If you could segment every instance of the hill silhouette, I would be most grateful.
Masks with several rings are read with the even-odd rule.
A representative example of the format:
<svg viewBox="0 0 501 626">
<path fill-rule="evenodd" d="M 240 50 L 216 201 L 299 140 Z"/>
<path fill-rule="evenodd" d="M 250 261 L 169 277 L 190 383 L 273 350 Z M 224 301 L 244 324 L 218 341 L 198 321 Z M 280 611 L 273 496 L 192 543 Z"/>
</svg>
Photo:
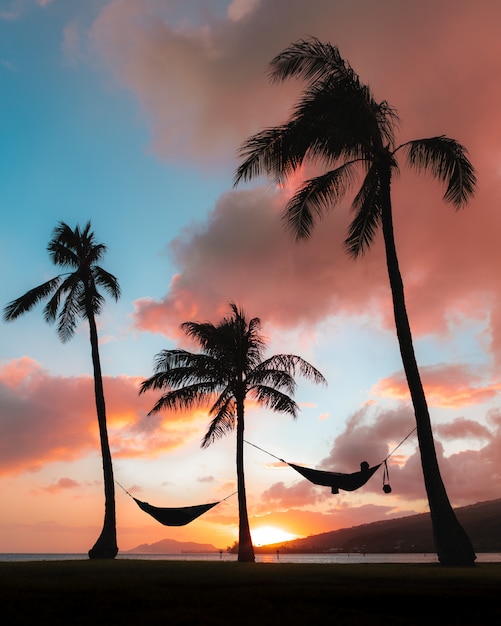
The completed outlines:
<svg viewBox="0 0 501 626">
<path fill-rule="evenodd" d="M 375 553 L 400 553 L 435 552 L 431 521 L 429 512 L 401 518 L 381 521 L 337 530 L 277 544 L 255 547 L 256 554 L 279 550 L 284 553 L 360 552 Z M 501 552 L 501 499 L 483 502 L 455 509 L 456 515 L 470 538 L 476 552 Z"/>
<path fill-rule="evenodd" d="M 122 552 L 125 554 L 178 554 L 191 552 L 194 553 L 218 552 L 217 548 L 211 544 L 204 544 L 193 542 L 182 542 L 167 538 L 151 544 L 144 543 L 132 549 Z"/>
<path fill-rule="evenodd" d="M 266 553 L 278 551 L 285 553 L 361 552 L 374 553 L 413 553 L 420 552 L 427 553 L 435 551 L 432 533 L 432 527 L 429 512 L 393 519 L 380 521 L 337 530 L 280 543 L 254 547 L 256 553 Z M 476 552 L 501 552 L 501 498 L 455 509 L 456 515 L 470 538 Z M 181 542 L 171 539 L 165 539 L 151 544 L 145 543 L 123 553 L 132 554 L 159 554 L 202 553 L 218 552 L 219 548 L 212 545 L 192 542 Z"/>
</svg>

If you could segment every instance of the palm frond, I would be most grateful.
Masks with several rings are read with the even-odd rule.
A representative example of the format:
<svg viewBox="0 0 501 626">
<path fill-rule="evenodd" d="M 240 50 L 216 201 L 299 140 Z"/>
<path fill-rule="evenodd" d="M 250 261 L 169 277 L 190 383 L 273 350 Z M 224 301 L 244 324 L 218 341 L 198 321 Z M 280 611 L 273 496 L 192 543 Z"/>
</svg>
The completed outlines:
<svg viewBox="0 0 501 626">
<path fill-rule="evenodd" d="M 207 403 L 210 398 L 216 391 L 212 385 L 203 382 L 185 386 L 184 388 L 170 390 L 159 398 L 147 415 L 151 415 L 165 409 L 177 410 L 190 409 Z"/>
<path fill-rule="evenodd" d="M 282 184 L 291 173 L 301 165 L 304 155 L 308 148 L 308 142 L 303 142 L 303 151 L 300 144 L 301 134 L 292 122 L 285 125 L 265 129 L 259 132 L 245 140 L 238 151 L 238 155 L 242 161 L 236 171 L 233 185 L 237 186 L 241 181 L 248 181 L 262 175 L 268 175 L 273 177 L 276 183 Z M 291 137 L 295 138 L 294 142 L 289 141 Z"/>
<path fill-rule="evenodd" d="M 369 96 L 362 88 L 350 85 L 343 89 L 316 85 L 305 93 L 298 104 L 290 121 L 286 124 L 264 130 L 249 138 L 242 144 L 239 154 L 243 160 L 237 170 L 234 182 L 235 187 L 241 180 L 249 180 L 263 174 L 271 176 L 280 185 L 307 160 L 334 168 L 339 159 L 351 160 L 369 158 L 373 146 L 382 135 L 390 134 L 391 123 L 384 124 L 380 121 L 381 113 L 377 106 L 366 101 Z M 378 128 L 381 122 L 384 132 Z"/>
<path fill-rule="evenodd" d="M 396 115 L 395 111 L 385 103 L 380 104 L 376 102 L 369 88 L 361 85 L 349 77 L 342 81 L 333 81 L 328 77 L 324 82 L 312 84 L 303 94 L 296 106 L 291 120 L 296 134 L 298 129 L 302 129 L 303 134 L 311 146 L 308 154 L 309 158 L 320 157 L 334 163 L 339 159 L 367 158 L 381 147 L 384 142 L 393 145 L 393 132 Z"/>
<path fill-rule="evenodd" d="M 78 255 L 75 250 L 74 250 L 64 243 L 59 240 L 52 239 L 49 243 L 47 247 L 48 252 L 51 259 L 54 264 L 61 267 L 72 267 L 70 268 L 78 269 L 80 265 L 80 261 Z"/>
<path fill-rule="evenodd" d="M 226 378 L 220 375 L 219 369 L 214 372 L 212 359 L 201 359 L 197 364 L 191 365 L 159 368 L 151 377 L 143 381 L 140 386 L 140 394 L 151 389 L 176 389 L 199 382 L 205 384 L 209 388 L 214 391 L 224 387 L 226 382 Z M 203 366 L 204 361 L 208 363 L 209 367 L 207 368 Z"/>
<path fill-rule="evenodd" d="M 74 282 L 66 296 L 65 300 L 58 316 L 57 332 L 63 344 L 73 337 L 77 324 L 78 317 L 82 317 L 82 301 L 84 292 L 84 288 L 80 282 Z"/>
<path fill-rule="evenodd" d="M 191 367 L 194 369 L 198 368 L 201 369 L 206 366 L 205 361 L 210 358 L 203 354 L 195 354 L 185 350 L 179 349 L 161 350 L 155 357 L 154 362 L 154 372 L 161 372 L 180 367 Z"/>
<path fill-rule="evenodd" d="M 300 375 L 307 380 L 311 380 L 316 384 L 327 384 L 326 380 L 319 370 L 303 358 L 296 355 L 288 354 L 276 354 L 262 362 L 258 369 L 268 370 L 284 370 L 292 376 Z"/>
<path fill-rule="evenodd" d="M 185 322 L 181 324 L 181 328 L 187 336 L 191 338 L 199 344 L 204 351 L 209 351 L 214 348 L 218 337 L 216 326 L 209 322 L 193 322 Z"/>
<path fill-rule="evenodd" d="M 322 217 L 324 212 L 337 204 L 354 182 L 354 167 L 356 162 L 348 162 L 337 168 L 315 178 L 306 181 L 289 201 L 285 209 L 283 218 L 287 226 L 296 239 L 308 238 L 315 224 L 316 219 Z"/>
<path fill-rule="evenodd" d="M 120 286 L 116 277 L 99 266 L 94 266 L 92 269 L 92 273 L 96 284 L 104 288 L 107 293 L 117 301 L 119 300 L 121 293 Z"/>
<path fill-rule="evenodd" d="M 220 407 L 214 418 L 212 419 L 206 432 L 202 440 L 201 447 L 205 448 L 212 444 L 216 440 L 221 438 L 229 432 L 234 430 L 236 423 L 236 417 L 232 399 L 228 398 Z"/>
<path fill-rule="evenodd" d="M 315 36 L 307 39 L 302 39 L 290 45 L 284 50 L 273 58 L 269 66 L 269 75 L 271 80 L 276 82 L 285 80 L 292 77 L 312 81 L 323 80 L 326 75 L 342 78 L 353 72 L 341 56 L 337 47 L 330 44 L 321 42 Z"/>
<path fill-rule="evenodd" d="M 446 202 L 450 202 L 457 208 L 461 208 L 474 194 L 477 180 L 475 171 L 467 156 L 467 149 L 455 140 L 442 135 L 434 137 L 410 141 L 400 146 L 406 153 L 410 166 L 418 170 L 424 168 L 446 185 L 446 190 L 443 197 Z"/>
<path fill-rule="evenodd" d="M 288 413 L 294 418 L 296 418 L 299 411 L 299 407 L 295 401 L 288 395 L 272 387 L 264 385 L 260 385 L 252 388 L 252 394 L 255 396 L 259 403 L 274 411 Z"/>
<path fill-rule="evenodd" d="M 377 166 L 373 165 L 367 173 L 363 183 L 352 204 L 352 209 L 356 214 L 349 227 L 348 235 L 344 243 L 346 250 L 351 256 L 355 258 L 364 253 L 370 248 L 376 232 L 381 222 L 381 212 L 380 179 Z"/>
<path fill-rule="evenodd" d="M 292 374 L 288 371 L 266 367 L 257 367 L 250 372 L 246 380 L 247 385 L 249 390 L 260 385 L 267 385 L 279 390 L 283 390 L 292 395 L 296 391 L 297 385 Z"/>
<path fill-rule="evenodd" d="M 56 290 L 62 281 L 62 276 L 56 276 L 48 281 L 32 289 L 28 290 L 25 294 L 9 303 L 4 309 L 4 320 L 9 321 L 13 320 L 32 309 L 36 305 Z"/>
</svg>

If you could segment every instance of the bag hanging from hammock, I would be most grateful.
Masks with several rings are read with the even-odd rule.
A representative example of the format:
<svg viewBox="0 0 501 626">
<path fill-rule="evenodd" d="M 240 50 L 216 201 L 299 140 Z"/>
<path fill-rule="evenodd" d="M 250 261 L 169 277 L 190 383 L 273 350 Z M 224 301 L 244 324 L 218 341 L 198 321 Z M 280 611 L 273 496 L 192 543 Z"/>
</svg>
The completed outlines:
<svg viewBox="0 0 501 626">
<path fill-rule="evenodd" d="M 382 488 L 384 493 L 389 494 L 387 493 L 391 493 L 392 489 L 389 483 L 389 472 L 387 464 L 387 463 L 386 459 L 384 462 L 383 481 L 383 486 Z"/>
</svg>

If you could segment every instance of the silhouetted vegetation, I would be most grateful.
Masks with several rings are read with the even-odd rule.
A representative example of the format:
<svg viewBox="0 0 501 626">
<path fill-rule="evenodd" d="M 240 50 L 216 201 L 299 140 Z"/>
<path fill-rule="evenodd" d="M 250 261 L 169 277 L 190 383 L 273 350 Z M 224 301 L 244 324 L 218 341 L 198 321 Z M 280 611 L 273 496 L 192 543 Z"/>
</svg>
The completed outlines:
<svg viewBox="0 0 501 626">
<path fill-rule="evenodd" d="M 236 467 L 238 490 L 239 522 L 239 541 L 238 560 L 244 562 L 254 561 L 254 552 L 248 518 L 244 474 L 244 424 L 246 399 L 250 397 L 259 404 L 274 411 L 286 412 L 295 418 L 300 408 L 291 397 L 296 389 L 294 375 L 299 374 L 317 383 L 326 382 L 322 374 L 306 361 L 296 355 L 280 354 L 264 359 L 266 343 L 260 332 L 261 323 L 258 317 L 247 320 L 242 310 L 231 303 L 231 315 L 224 318 L 217 326 L 211 323 L 185 322 L 182 327 L 186 334 L 201 346 L 203 352 L 196 354 L 183 350 L 163 350 L 156 357 L 154 375 L 142 383 L 140 393 L 153 389 L 167 390 L 156 403 L 150 413 L 166 409 L 188 409 L 205 404 L 210 404 L 209 414 L 212 418 L 201 447 L 205 447 L 236 428 Z"/>
<path fill-rule="evenodd" d="M 94 381 L 95 397 L 103 464 L 105 503 L 105 511 L 103 529 L 96 543 L 89 552 L 89 558 L 114 558 L 118 551 L 116 529 L 115 492 L 112 463 L 107 431 L 105 402 L 99 351 L 96 318 L 101 311 L 105 298 L 97 291 L 100 286 L 117 301 L 120 296 L 120 288 L 116 278 L 98 265 L 106 250 L 106 245 L 96 242 L 89 221 L 83 230 L 77 225 L 73 231 L 65 222 L 60 222 L 53 232 L 52 238 L 48 245 L 49 256 L 55 265 L 69 270 L 30 290 L 20 297 L 10 302 L 4 310 L 4 320 L 10 321 L 29 311 L 42 300 L 49 299 L 44 309 L 44 318 L 49 323 L 57 323 L 57 331 L 61 341 L 66 342 L 73 336 L 79 319 L 87 319 L 89 325 Z"/>
<path fill-rule="evenodd" d="M 397 156 L 404 154 L 411 168 L 426 171 L 445 184 L 444 200 L 459 209 L 472 197 L 476 184 L 476 177 L 465 148 L 453 139 L 442 136 L 413 140 L 397 146 L 395 139 L 398 118 L 395 110 L 385 101 L 378 102 L 333 45 L 312 38 L 292 44 L 273 59 L 270 65 L 270 77 L 275 81 L 297 78 L 306 80 L 306 87 L 289 120 L 284 124 L 261 131 L 246 140 L 241 149 L 242 162 L 236 171 L 235 184 L 265 174 L 282 183 L 307 162 L 320 168 L 320 173 L 302 184 L 286 206 L 284 216 L 287 225 L 297 239 L 308 238 L 315 224 L 325 213 L 338 205 L 355 185 L 359 173 L 364 178 L 352 201 L 353 217 L 345 243 L 346 251 L 355 259 L 369 250 L 377 233 L 382 230 L 397 334 L 402 361 L 414 409 L 424 480 L 430 508 L 436 549 L 439 560 L 444 565 L 473 565 L 476 557 L 470 541 L 454 514 L 440 474 L 428 407 L 416 360 L 394 237 L 391 192 L 392 181 L 399 171 Z"/>
</svg>

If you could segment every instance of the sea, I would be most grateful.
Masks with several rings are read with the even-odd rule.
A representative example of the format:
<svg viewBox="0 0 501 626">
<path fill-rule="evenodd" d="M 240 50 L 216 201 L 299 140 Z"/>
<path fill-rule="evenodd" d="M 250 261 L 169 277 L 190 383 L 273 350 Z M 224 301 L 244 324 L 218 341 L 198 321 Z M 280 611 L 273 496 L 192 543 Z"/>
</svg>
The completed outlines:
<svg viewBox="0 0 501 626">
<path fill-rule="evenodd" d="M 351 553 L 289 554 L 277 552 L 276 553 L 256 554 L 254 559 L 259 563 L 270 563 L 337 564 L 345 564 L 370 563 L 379 564 L 388 563 L 392 564 L 439 563 L 435 553 L 414 553 L 410 554 L 396 553 L 385 554 Z M 150 554 L 120 553 L 116 558 L 120 560 L 193 561 L 223 561 L 228 562 L 237 561 L 237 555 L 224 552 L 206 553 L 194 553 L 188 553 L 165 554 Z M 56 561 L 81 560 L 88 560 L 88 555 L 83 553 L 66 553 L 62 554 L 50 553 L 0 553 L 0 562 Z M 476 563 L 501 563 L 501 553 L 478 553 Z"/>
</svg>

